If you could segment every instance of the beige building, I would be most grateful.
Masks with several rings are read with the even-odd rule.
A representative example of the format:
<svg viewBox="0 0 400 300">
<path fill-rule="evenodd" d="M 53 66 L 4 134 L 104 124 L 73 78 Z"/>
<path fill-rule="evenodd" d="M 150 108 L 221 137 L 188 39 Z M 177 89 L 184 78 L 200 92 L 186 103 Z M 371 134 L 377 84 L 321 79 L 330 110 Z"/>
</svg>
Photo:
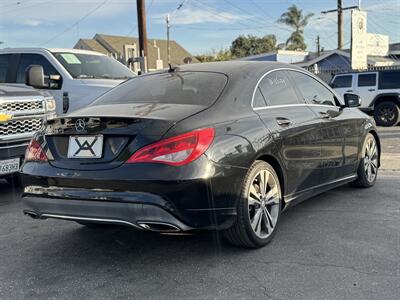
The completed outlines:
<svg viewBox="0 0 400 300">
<path fill-rule="evenodd" d="M 75 49 L 82 49 L 96 51 L 113 57 L 125 64 L 127 64 L 129 58 L 139 57 L 139 43 L 138 38 L 131 37 L 100 34 L 96 34 L 92 39 L 80 39 L 74 46 Z M 158 39 L 148 39 L 148 52 L 147 65 L 149 70 L 153 70 L 162 69 L 168 67 L 167 54 L 167 41 Z M 194 63 L 199 61 L 191 55 L 191 54 L 175 41 L 171 40 L 170 43 L 170 47 L 171 61 L 172 65 L 179 65 L 184 64 L 190 61 Z M 132 67 L 137 70 L 137 63 Z"/>
</svg>

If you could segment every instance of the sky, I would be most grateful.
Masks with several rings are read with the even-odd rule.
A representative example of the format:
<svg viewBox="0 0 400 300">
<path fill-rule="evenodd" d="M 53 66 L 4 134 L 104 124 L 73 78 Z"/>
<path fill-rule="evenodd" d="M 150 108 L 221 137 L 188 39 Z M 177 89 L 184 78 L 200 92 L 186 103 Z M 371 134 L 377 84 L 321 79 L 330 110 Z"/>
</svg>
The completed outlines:
<svg viewBox="0 0 400 300">
<path fill-rule="evenodd" d="M 323 15 L 321 11 L 335 8 L 337 0 L 145 0 L 147 9 L 147 22 L 148 38 L 166 39 L 166 29 L 165 18 L 167 14 L 171 14 L 171 37 L 194 55 L 201 54 L 208 54 L 221 49 L 226 49 L 237 36 L 250 34 L 260 36 L 275 34 L 279 43 L 284 43 L 291 33 L 289 28 L 275 21 L 280 17 L 292 3 L 307 13 L 315 13 L 305 30 L 305 37 L 309 51 L 316 51 L 315 39 L 320 36 L 321 46 L 327 50 L 337 48 L 337 15 L 333 13 Z M 1 47 L 55 47 L 72 48 L 80 38 L 92 38 L 96 33 L 137 36 L 136 0 L 0 0 L 0 37 Z M 362 0 L 362 8 L 368 12 L 368 32 L 389 35 L 391 42 L 400 42 L 400 0 Z M 350 10 L 344 13 L 345 39 L 345 48 L 350 46 Z M 357 5 L 358 0 L 343 0 L 343 6 Z M 182 8 L 176 9 L 183 3 Z"/>
</svg>

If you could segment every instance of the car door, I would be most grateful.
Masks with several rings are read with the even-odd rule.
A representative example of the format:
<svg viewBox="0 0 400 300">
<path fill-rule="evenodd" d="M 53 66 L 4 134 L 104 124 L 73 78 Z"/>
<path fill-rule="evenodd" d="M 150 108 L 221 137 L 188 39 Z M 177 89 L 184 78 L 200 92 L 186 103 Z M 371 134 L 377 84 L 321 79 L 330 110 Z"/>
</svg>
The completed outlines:
<svg viewBox="0 0 400 300">
<path fill-rule="evenodd" d="M 320 183 L 320 176 L 318 167 L 321 153 L 320 134 L 317 121 L 313 113 L 302 100 L 300 100 L 290 79 L 285 70 L 278 70 L 266 74 L 260 82 L 255 92 L 253 103 L 254 109 L 271 132 L 279 146 L 277 150 L 280 159 L 283 164 L 287 178 L 286 183 L 286 194 L 290 197 L 297 193 L 308 189 Z M 263 106 L 259 106 L 263 101 L 267 103 Z"/>
<path fill-rule="evenodd" d="M 330 85 L 336 92 L 338 94 L 343 97 L 344 93 L 350 93 L 354 92 L 354 87 L 353 89 L 354 83 L 354 79 L 355 75 L 351 74 L 343 74 L 339 75 L 336 75 L 332 81 Z"/>
<path fill-rule="evenodd" d="M 322 179 L 323 183 L 329 183 L 336 180 L 354 173 L 354 169 L 358 158 L 359 131 L 358 120 L 351 117 L 349 111 L 340 107 L 340 103 L 333 92 L 321 81 L 305 73 L 298 71 L 290 71 L 290 75 L 294 81 L 297 88 L 302 97 L 320 120 L 321 135 L 322 139 L 321 159 Z"/>
<path fill-rule="evenodd" d="M 369 72 L 367 73 L 361 73 L 357 74 L 356 87 L 356 92 L 360 97 L 362 102 L 361 105 L 363 107 L 368 107 L 369 105 L 374 99 L 378 94 L 378 73 L 376 72 Z"/>
</svg>

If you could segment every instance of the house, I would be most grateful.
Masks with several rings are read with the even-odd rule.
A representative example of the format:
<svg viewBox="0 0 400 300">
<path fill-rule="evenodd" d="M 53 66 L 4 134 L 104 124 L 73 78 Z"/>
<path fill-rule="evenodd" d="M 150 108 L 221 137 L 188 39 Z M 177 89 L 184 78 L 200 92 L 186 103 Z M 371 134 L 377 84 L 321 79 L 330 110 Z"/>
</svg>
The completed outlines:
<svg viewBox="0 0 400 300">
<path fill-rule="evenodd" d="M 274 51 L 257 55 L 250 56 L 242 58 L 239 60 L 258 61 L 274 61 L 288 63 L 294 63 L 303 62 L 305 59 L 309 54 L 309 52 L 297 51 L 281 50 L 278 50 Z"/>
<path fill-rule="evenodd" d="M 304 68 L 314 68 L 318 71 L 331 70 L 339 70 L 342 72 L 352 71 L 350 50 L 339 50 L 334 50 L 323 52 L 320 56 L 316 56 L 315 53 L 308 56 L 305 61 L 295 64 Z M 400 61 L 393 58 L 389 56 L 373 56 L 369 55 L 367 58 L 368 67 L 374 68 L 377 67 L 388 67 L 400 65 Z"/>
<path fill-rule="evenodd" d="M 315 68 L 317 70 L 339 70 L 342 72 L 351 71 L 350 50 L 337 50 L 325 51 L 320 54 L 320 56 L 313 52 L 297 51 L 279 50 L 267 53 L 245 57 L 240 60 L 267 61 L 274 61 L 294 64 L 307 69 Z M 400 65 L 400 60 L 393 56 L 396 52 L 400 57 L 400 44 L 392 44 L 393 48 L 392 53 L 389 53 L 389 56 L 368 56 L 368 63 L 369 67 L 387 67 Z"/>
<path fill-rule="evenodd" d="M 92 39 L 80 39 L 74 46 L 75 49 L 82 49 L 95 51 L 103 53 L 107 55 L 112 56 L 124 64 L 128 64 L 128 59 L 139 56 L 139 42 L 138 38 L 125 36 L 121 36 L 100 34 L 96 34 Z M 147 45 L 148 49 L 147 66 L 148 70 L 154 70 L 166 68 L 168 64 L 167 51 L 167 40 L 155 39 L 147 39 Z M 171 65 L 178 65 L 190 62 L 199 62 L 188 51 L 175 41 L 171 40 L 170 43 L 170 47 Z"/>
<path fill-rule="evenodd" d="M 400 60 L 400 42 L 398 43 L 394 43 L 389 45 L 389 56 Z"/>
</svg>

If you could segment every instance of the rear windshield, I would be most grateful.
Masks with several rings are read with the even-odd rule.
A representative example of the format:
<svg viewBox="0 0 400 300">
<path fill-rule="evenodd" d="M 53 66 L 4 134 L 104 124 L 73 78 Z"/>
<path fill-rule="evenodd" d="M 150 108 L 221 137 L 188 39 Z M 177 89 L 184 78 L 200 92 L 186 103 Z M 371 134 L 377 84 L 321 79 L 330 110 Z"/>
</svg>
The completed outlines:
<svg viewBox="0 0 400 300">
<path fill-rule="evenodd" d="M 176 72 L 151 74 L 136 77 L 123 83 L 97 99 L 93 105 L 114 104 L 145 103 L 191 104 L 202 105 L 209 106 L 215 102 L 224 88 L 227 82 L 227 76 L 221 73 L 203 72 L 181 72 Z"/>
</svg>

